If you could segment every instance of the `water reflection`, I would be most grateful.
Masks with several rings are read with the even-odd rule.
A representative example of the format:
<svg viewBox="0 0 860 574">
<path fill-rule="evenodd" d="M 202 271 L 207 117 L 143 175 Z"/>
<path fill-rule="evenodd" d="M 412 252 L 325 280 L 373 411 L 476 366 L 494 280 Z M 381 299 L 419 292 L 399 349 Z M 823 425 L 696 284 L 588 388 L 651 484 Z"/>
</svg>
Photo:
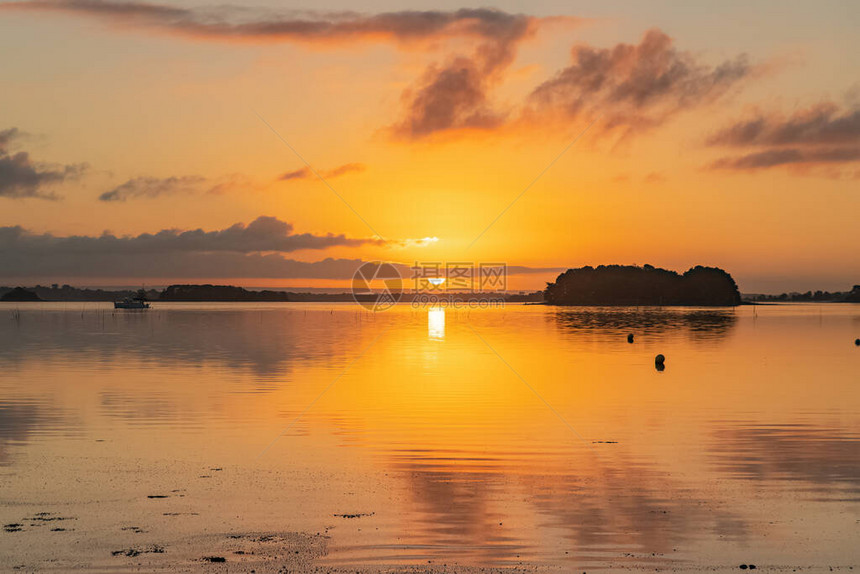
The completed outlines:
<svg viewBox="0 0 860 574">
<path fill-rule="evenodd" d="M 445 309 L 443 308 L 433 307 L 428 310 L 428 337 L 432 340 L 443 340 L 445 336 Z"/>
<path fill-rule="evenodd" d="M 733 309 L 645 308 L 621 308 L 574 307 L 556 309 L 548 315 L 563 331 L 604 340 L 614 340 L 620 336 L 626 337 L 630 334 L 643 335 L 682 334 L 692 341 L 716 341 L 728 336 L 738 321 L 736 313 Z"/>
<path fill-rule="evenodd" d="M 139 361 L 145 363 L 156 362 L 162 365 L 199 365 L 216 362 L 230 369 L 246 369 L 255 374 L 259 390 L 271 390 L 272 384 L 289 371 L 291 363 L 298 361 L 323 361 L 343 356 L 361 336 L 362 327 L 371 324 L 364 314 L 353 311 L 334 314 L 328 309 L 261 308 L 236 310 L 221 305 L 208 308 L 166 308 L 145 313 L 125 313 L 108 310 L 21 310 L 19 321 L 6 323 L 0 331 L 0 364 L 16 364 L 31 358 L 107 363 Z"/>
<path fill-rule="evenodd" d="M 430 469 L 423 463 L 412 465 L 400 463 L 395 466 L 409 482 L 413 505 L 410 514 L 416 518 L 412 528 L 420 536 L 421 558 L 439 558 L 459 554 L 470 556 L 480 563 L 513 564 L 518 559 L 538 558 L 547 551 L 541 547 L 549 536 L 557 536 L 559 548 L 567 550 L 565 559 L 589 565 L 617 559 L 623 554 L 637 555 L 637 560 L 660 565 L 673 561 L 672 553 L 679 545 L 709 536 L 728 541 L 740 541 L 749 531 L 743 516 L 687 491 L 680 482 L 652 464 L 627 457 L 580 460 L 577 466 L 559 474 L 540 474 L 523 469 L 515 474 L 513 484 L 509 473 L 459 466 Z M 534 516 L 535 531 L 529 534 L 520 531 L 523 515 Z M 497 501 L 502 500 L 515 501 L 501 507 Z"/>
<path fill-rule="evenodd" d="M 37 434 L 45 434 L 55 432 L 68 432 L 72 429 L 70 424 L 57 409 L 38 399 L 13 400 L 0 400 L 0 465 L 5 465 L 10 463 L 13 447 L 19 448 L 23 447 Z"/>
<path fill-rule="evenodd" d="M 857 356 L 845 335 L 854 324 L 856 308 L 823 314 L 763 307 L 755 320 L 743 310 L 672 309 L 668 310 L 518 307 L 482 312 L 397 308 L 372 316 L 352 308 L 274 307 L 262 309 L 240 305 L 206 308 L 179 306 L 138 315 L 71 311 L 23 311 L 21 322 L 0 322 L 0 461 L 6 474 L 53 470 L 55 476 L 112 486 L 119 505 L 140 494 L 114 479 L 118 462 L 128 456 L 143 475 L 150 465 L 154 492 L 189 489 L 181 501 L 208 523 L 302 529 L 291 521 L 305 519 L 315 530 L 330 525 L 333 513 L 368 511 L 374 515 L 340 523 L 332 533 L 332 560 L 415 562 L 452 557 L 467 563 L 515 565 L 522 560 L 596 566 L 672 566 L 704 549 L 717 557 L 733 546 L 792 553 L 791 541 L 762 530 L 762 519 L 792 523 L 792 530 L 812 540 L 823 524 L 806 518 L 791 503 L 800 489 L 813 493 L 803 511 L 857 500 L 860 489 L 860 394 L 851 373 Z M 218 480 L 244 468 L 254 480 L 215 490 Z M 12 495 L 22 499 L 37 497 L 33 481 L 19 480 Z M 575 435 L 531 392 L 524 379 L 587 440 Z M 70 442 L 64 433 L 71 420 L 93 440 Z M 751 484 L 766 495 L 753 508 L 739 490 Z M 853 534 L 836 525 L 828 535 L 837 547 Z M 9 451 L 59 454 L 40 457 L 42 468 Z M 658 350 L 671 365 L 658 376 L 651 365 Z M 281 437 L 261 461 L 253 458 L 280 433 Z M 829 359 L 816 365 L 804 360 L 801 351 Z M 138 512 L 139 508 L 111 507 L 104 515 Z M 744 422 L 730 423 L 741 409 Z M 221 474 L 200 469 L 229 468 Z"/>
<path fill-rule="evenodd" d="M 801 483 L 818 498 L 841 500 L 847 496 L 860 503 L 860 433 L 840 427 L 828 427 L 805 424 L 771 425 L 753 424 L 737 424 L 719 428 L 714 433 L 715 441 L 711 449 L 717 470 L 736 479 L 760 481 L 788 481 Z"/>
</svg>

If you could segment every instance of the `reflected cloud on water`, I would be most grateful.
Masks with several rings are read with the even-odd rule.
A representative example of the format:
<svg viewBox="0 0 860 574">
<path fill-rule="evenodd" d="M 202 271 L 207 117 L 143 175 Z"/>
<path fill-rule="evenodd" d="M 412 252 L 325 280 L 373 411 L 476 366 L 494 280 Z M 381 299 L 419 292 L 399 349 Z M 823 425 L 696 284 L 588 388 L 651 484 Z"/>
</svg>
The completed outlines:
<svg viewBox="0 0 860 574">
<path fill-rule="evenodd" d="M 165 366 L 197 366 L 210 363 L 236 370 L 246 370 L 255 376 L 259 391 L 271 389 L 296 361 L 339 361 L 363 334 L 362 325 L 367 323 L 362 315 L 348 312 L 331 315 L 329 311 L 275 308 L 256 311 L 217 309 L 174 309 L 141 313 L 117 312 L 106 310 L 23 310 L 19 321 L 4 321 L 0 326 L 0 364 L 18 364 L 29 361 L 52 359 L 67 361 L 84 361 L 96 365 L 120 364 L 137 361 Z"/>
<path fill-rule="evenodd" d="M 539 558 L 546 537 L 557 538 L 558 548 L 570 553 L 564 558 L 591 565 L 609 560 L 666 565 L 680 558 L 671 555 L 679 545 L 714 538 L 730 541 L 741 541 L 748 532 L 746 520 L 714 501 L 700 498 L 651 463 L 622 456 L 591 455 L 583 452 L 576 455 L 577 464 L 565 471 L 542 475 L 533 465 L 524 464 L 518 469 L 500 468 L 491 457 L 471 465 L 459 457 L 454 465 L 435 458 L 432 467 L 427 464 L 428 453 L 416 451 L 414 464 L 401 452 L 390 462 L 390 468 L 407 483 L 406 490 L 410 497 L 410 532 L 402 534 L 405 543 L 400 552 L 421 550 L 417 557 L 428 559 L 455 555 L 472 559 L 481 563 L 512 564 L 521 559 Z M 523 515 L 536 516 L 532 532 L 522 532 Z M 501 500 L 517 500 L 517 504 L 499 505 Z"/>
<path fill-rule="evenodd" d="M 24 447 L 35 435 L 44 434 L 62 433 L 67 434 L 73 432 L 73 427 L 69 420 L 56 408 L 49 406 L 46 402 L 32 399 L 18 401 L 0 400 L 0 466 L 9 464 L 11 460 L 13 447 Z"/>
<path fill-rule="evenodd" d="M 737 424 L 720 428 L 714 432 L 714 442 L 710 449 L 716 470 L 735 479 L 757 481 L 788 481 L 803 484 L 806 490 L 815 494 L 809 498 L 828 500 L 843 500 L 847 497 L 856 502 L 860 502 L 860 433 L 843 428 L 800 424 L 778 425 Z"/>
<path fill-rule="evenodd" d="M 731 309 L 655 308 L 607 307 L 562 307 L 547 315 L 561 330 L 578 335 L 586 335 L 590 338 L 615 341 L 632 333 L 636 335 L 650 335 L 681 334 L 693 342 L 702 341 L 717 341 L 729 335 L 737 322 L 736 312 Z"/>
</svg>

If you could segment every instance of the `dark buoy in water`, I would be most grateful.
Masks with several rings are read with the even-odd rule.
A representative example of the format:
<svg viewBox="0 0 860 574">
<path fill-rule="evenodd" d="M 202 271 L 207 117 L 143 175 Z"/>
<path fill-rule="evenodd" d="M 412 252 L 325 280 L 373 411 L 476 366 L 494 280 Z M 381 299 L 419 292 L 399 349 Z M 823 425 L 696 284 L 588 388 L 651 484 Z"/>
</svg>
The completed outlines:
<svg viewBox="0 0 860 574">
<path fill-rule="evenodd" d="M 658 371 L 662 371 L 665 367 L 664 365 L 665 361 L 665 358 L 663 354 L 658 354 L 655 358 L 655 367 L 656 367 Z"/>
<path fill-rule="evenodd" d="M 860 346 L 860 338 L 856 339 L 855 338 L 854 344 L 855 342 L 855 346 Z"/>
<path fill-rule="evenodd" d="M 634 341 L 634 336 L 632 333 L 627 335 L 627 342 L 629 343 L 633 343 Z"/>
</svg>

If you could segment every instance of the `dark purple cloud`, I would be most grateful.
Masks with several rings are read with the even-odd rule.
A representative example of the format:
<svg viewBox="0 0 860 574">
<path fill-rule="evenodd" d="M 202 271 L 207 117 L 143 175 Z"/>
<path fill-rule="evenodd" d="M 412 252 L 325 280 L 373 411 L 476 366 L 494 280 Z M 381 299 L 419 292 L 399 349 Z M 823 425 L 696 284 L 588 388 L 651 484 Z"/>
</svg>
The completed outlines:
<svg viewBox="0 0 860 574">
<path fill-rule="evenodd" d="M 719 131 L 708 139 L 707 144 L 713 146 L 811 146 L 849 144 L 857 144 L 860 140 L 860 109 L 841 110 L 835 103 L 826 102 L 807 109 L 798 111 L 788 116 L 773 114 L 757 113 L 752 117 L 737 122 Z"/>
<path fill-rule="evenodd" d="M 786 115 L 758 112 L 748 118 L 736 122 L 720 130 L 707 139 L 707 145 L 713 147 L 747 148 L 743 155 L 719 158 L 709 166 L 717 169 L 754 170 L 783 166 L 820 167 L 852 164 L 860 161 L 860 108 L 842 109 L 830 101 Z"/>
<path fill-rule="evenodd" d="M 720 158 L 709 166 L 713 169 L 753 170 L 790 165 L 802 165 L 840 164 L 860 161 L 860 147 L 839 147 L 823 149 L 786 148 L 770 149 L 739 156 Z"/>
<path fill-rule="evenodd" d="M 54 192 L 49 189 L 54 185 L 78 177 L 86 168 L 84 164 L 59 166 L 34 162 L 26 151 L 20 151 L 13 154 L 9 150 L 12 143 L 24 134 L 15 127 L 0 131 L 0 197 L 13 198 L 25 198 L 58 199 Z"/>
<path fill-rule="evenodd" d="M 238 223 L 224 229 L 211 231 L 166 229 L 153 233 L 145 233 L 134 236 L 118 236 L 108 233 L 97 236 L 55 236 L 51 234 L 33 234 L 20 227 L 0 227 L 0 251 L 31 255 L 35 257 L 97 256 L 106 255 L 124 256 L 148 254 L 171 256 L 180 253 L 195 253 L 230 252 L 243 253 L 266 252 L 290 252 L 308 249 L 318 250 L 336 246 L 357 246 L 369 244 L 382 244 L 380 240 L 348 238 L 342 234 L 313 235 L 309 233 L 295 234 L 291 224 L 269 216 L 261 216 L 248 224 Z"/>
<path fill-rule="evenodd" d="M 365 41 L 383 41 L 405 43 L 459 37 L 496 40 L 510 34 L 510 18 L 532 19 L 488 8 L 466 8 L 453 11 L 427 10 L 407 10 L 374 14 L 364 14 L 355 12 L 275 11 L 224 5 L 206 9 L 190 8 L 147 2 L 103 0 L 33 0 L 3 3 L 0 9 L 42 12 L 57 12 L 102 19 L 116 25 L 146 27 L 186 36 L 223 41 L 295 42 L 330 43 Z"/>
</svg>

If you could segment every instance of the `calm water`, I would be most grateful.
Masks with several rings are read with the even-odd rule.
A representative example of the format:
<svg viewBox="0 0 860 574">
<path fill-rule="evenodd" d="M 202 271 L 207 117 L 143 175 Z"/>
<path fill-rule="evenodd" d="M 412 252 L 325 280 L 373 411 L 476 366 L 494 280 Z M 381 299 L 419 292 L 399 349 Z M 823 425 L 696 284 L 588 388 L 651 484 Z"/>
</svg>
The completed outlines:
<svg viewBox="0 0 860 574">
<path fill-rule="evenodd" d="M 100 563 L 102 552 L 128 541 L 163 544 L 166 557 L 200 533 L 304 531 L 329 536 L 324 564 L 544 564 L 575 568 L 737 565 L 845 567 L 860 564 L 860 365 L 860 306 L 834 304 L 745 307 L 734 310 L 561 309 L 518 305 L 496 310 L 417 310 L 404 306 L 373 315 L 349 304 L 157 304 L 148 312 L 115 312 L 106 305 L 53 304 L 0 305 L 0 522 L 11 525 L 42 511 L 63 518 L 64 531 L 53 531 L 30 521 L 17 532 L 0 531 L 0 567 Z M 665 371 L 654 369 L 655 354 L 667 356 Z"/>
</svg>

